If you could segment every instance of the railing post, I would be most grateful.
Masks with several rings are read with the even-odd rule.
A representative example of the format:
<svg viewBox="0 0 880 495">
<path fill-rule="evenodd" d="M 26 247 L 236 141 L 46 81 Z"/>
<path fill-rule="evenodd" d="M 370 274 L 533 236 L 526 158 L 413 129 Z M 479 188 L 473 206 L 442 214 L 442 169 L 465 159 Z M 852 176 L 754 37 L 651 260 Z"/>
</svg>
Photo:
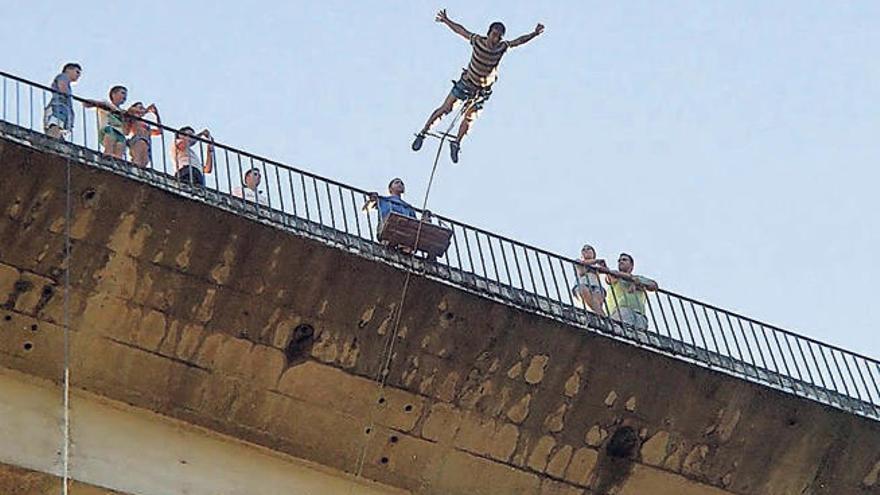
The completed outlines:
<svg viewBox="0 0 880 495">
<path fill-rule="evenodd" d="M 307 221 L 311 221 L 310 215 L 310 211 L 307 190 L 303 173 L 299 173 L 302 188 L 303 192 L 303 199 L 306 216 Z"/>
<path fill-rule="evenodd" d="M 287 174 L 288 178 L 288 181 L 290 189 L 293 214 L 294 216 L 298 216 L 296 204 L 296 200 L 295 189 L 292 178 L 293 173 L 289 169 Z M 352 195 L 354 198 L 354 193 L 352 190 Z"/>
<path fill-rule="evenodd" d="M 456 235 L 455 224 L 452 224 L 453 235 L 452 236 L 452 240 L 455 251 L 457 261 L 459 270 L 464 271 L 462 260 L 460 254 L 461 254 L 457 239 L 458 239 L 458 235 Z"/>
<path fill-rule="evenodd" d="M 743 327 L 741 320 L 737 317 L 737 322 L 746 348 L 750 357 L 750 363 L 755 368 L 759 367 L 755 359 L 753 351 Z M 738 345 L 738 341 L 736 338 L 736 331 L 732 324 L 732 322 L 729 314 L 725 313 L 726 318 L 731 332 L 731 336 Z M 763 354 L 761 351 L 759 342 L 755 338 L 755 345 L 759 354 L 762 359 L 762 367 L 766 368 L 766 363 L 764 360 Z M 729 353 L 729 345 L 722 331 L 722 338 Z M 715 312 L 716 318 L 718 321 L 720 327 L 722 325 L 716 309 Z M 758 378 L 758 370 L 754 369 L 755 378 Z"/>
<path fill-rule="evenodd" d="M 487 242 L 491 260 L 495 274 L 495 281 L 501 286 L 500 277 L 500 273 L 499 275 L 496 259 L 494 254 L 494 250 L 492 244 L 492 237 L 486 235 Z"/>
<path fill-rule="evenodd" d="M 315 195 L 315 200 L 316 208 L 318 216 L 318 223 L 324 226 L 321 204 L 320 195 L 318 191 L 317 180 L 313 177 L 311 177 L 314 191 Z"/>
<path fill-rule="evenodd" d="M 506 255 L 506 251 L 504 247 L 504 241 L 501 239 L 499 239 L 499 245 L 502 257 L 503 264 L 507 278 L 508 284 L 512 289 L 514 286 L 513 281 L 509 267 Z"/>
<path fill-rule="evenodd" d="M 809 361 L 807 360 L 806 356 L 803 351 L 800 338 L 796 338 L 797 347 L 801 355 L 801 358 L 808 375 L 809 381 L 811 386 L 816 386 L 815 380 L 810 369 Z"/>
</svg>

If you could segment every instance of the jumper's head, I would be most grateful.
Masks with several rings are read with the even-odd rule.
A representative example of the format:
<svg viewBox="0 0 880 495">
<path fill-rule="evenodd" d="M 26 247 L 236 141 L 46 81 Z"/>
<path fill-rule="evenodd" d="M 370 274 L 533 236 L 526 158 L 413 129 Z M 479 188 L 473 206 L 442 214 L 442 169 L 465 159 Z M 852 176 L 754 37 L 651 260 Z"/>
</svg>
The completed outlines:
<svg viewBox="0 0 880 495">
<path fill-rule="evenodd" d="M 487 34 L 487 38 L 490 46 L 494 46 L 500 43 L 506 31 L 505 25 L 501 21 L 497 21 L 490 24 Z"/>
<path fill-rule="evenodd" d="M 405 191 L 405 186 L 403 181 L 399 178 L 394 178 L 389 182 L 388 187 L 388 192 L 392 195 L 398 196 L 403 194 Z"/>
<path fill-rule="evenodd" d="M 632 273 L 634 265 L 634 261 L 631 255 L 627 253 L 621 253 L 618 260 L 618 270 L 625 273 Z"/>
<path fill-rule="evenodd" d="M 127 88 L 118 85 L 112 87 L 109 92 L 109 96 L 111 103 L 117 106 L 121 105 L 126 101 L 127 97 Z"/>
<path fill-rule="evenodd" d="M 69 78 L 71 82 L 76 82 L 80 78 L 82 70 L 81 64 L 71 62 L 64 65 L 62 71 Z"/>
</svg>

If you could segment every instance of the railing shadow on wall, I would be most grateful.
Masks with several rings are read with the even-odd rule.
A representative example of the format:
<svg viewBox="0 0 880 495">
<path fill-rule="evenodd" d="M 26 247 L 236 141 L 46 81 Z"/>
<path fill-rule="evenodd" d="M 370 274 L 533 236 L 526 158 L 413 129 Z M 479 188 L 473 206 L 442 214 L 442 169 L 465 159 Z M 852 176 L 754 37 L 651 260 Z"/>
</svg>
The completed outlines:
<svg viewBox="0 0 880 495">
<path fill-rule="evenodd" d="M 202 137 L 188 136 L 194 142 L 191 149 L 202 165 L 212 152 L 213 172 L 204 175 L 203 186 L 191 175 L 180 177 L 171 156 L 181 130 L 129 116 L 134 121 L 145 122 L 158 132 L 151 138 L 152 162 L 146 167 L 137 166 L 125 156 L 121 159 L 105 156 L 99 143 L 97 110 L 83 106 L 89 101 L 73 96 L 74 126 L 64 141 L 43 135 L 44 110 L 54 93 L 49 87 L 0 71 L 2 82 L 2 133 L 8 138 L 35 143 L 77 159 L 234 212 L 375 259 L 379 259 L 492 299 L 660 352 L 880 421 L 880 361 L 666 290 L 647 291 L 645 318 L 647 325 L 637 325 L 597 314 L 584 305 L 571 289 L 577 284 L 577 261 L 437 214 L 431 220 L 452 230 L 451 244 L 443 256 L 432 259 L 390 248 L 377 239 L 377 218 L 362 211 L 370 198 L 369 192 Z M 259 170 L 264 188 L 257 194 L 247 193 L 242 181 L 246 171 Z M 602 267 L 580 267 L 601 276 Z"/>
</svg>

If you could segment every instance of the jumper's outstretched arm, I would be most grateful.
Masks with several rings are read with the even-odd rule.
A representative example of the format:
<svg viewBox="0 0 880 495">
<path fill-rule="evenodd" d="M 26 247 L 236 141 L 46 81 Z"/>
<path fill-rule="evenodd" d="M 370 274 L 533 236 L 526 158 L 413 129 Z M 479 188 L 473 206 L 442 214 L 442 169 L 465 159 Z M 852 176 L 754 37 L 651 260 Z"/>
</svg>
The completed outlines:
<svg viewBox="0 0 880 495">
<path fill-rule="evenodd" d="M 447 15 L 445 9 L 441 9 L 437 14 L 434 21 L 445 24 L 454 32 L 459 35 L 466 39 L 470 40 L 473 34 L 461 25 L 451 20 Z"/>
<path fill-rule="evenodd" d="M 538 23 L 534 31 L 530 33 L 521 36 L 517 38 L 510 41 L 509 44 L 510 47 L 515 47 L 526 43 L 530 41 L 542 33 L 543 33 L 544 29 L 543 24 Z"/>
</svg>

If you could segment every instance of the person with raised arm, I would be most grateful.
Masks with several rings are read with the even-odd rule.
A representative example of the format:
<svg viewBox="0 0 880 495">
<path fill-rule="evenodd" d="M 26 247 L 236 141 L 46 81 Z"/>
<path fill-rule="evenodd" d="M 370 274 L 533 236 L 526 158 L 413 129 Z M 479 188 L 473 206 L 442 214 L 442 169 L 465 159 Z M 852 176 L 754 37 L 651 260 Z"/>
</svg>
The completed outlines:
<svg viewBox="0 0 880 495">
<path fill-rule="evenodd" d="M 172 152 L 172 161 L 176 170 L 175 175 L 181 183 L 201 187 L 205 187 L 205 178 L 203 174 L 209 174 L 213 171 L 214 157 L 214 150 L 213 137 L 207 128 L 196 134 L 192 127 L 186 125 L 176 134 Z M 201 154 L 192 149 L 197 143 L 201 144 L 197 137 L 203 138 L 209 141 L 206 147 L 204 164 L 202 163 Z"/>
<path fill-rule="evenodd" d="M 147 114 L 154 114 L 156 124 L 161 124 L 161 119 L 155 103 L 145 107 L 142 102 L 136 102 L 129 107 L 127 111 L 126 127 L 128 139 L 127 142 L 131 160 L 136 166 L 144 168 L 148 166 L 152 160 L 152 136 L 156 136 L 161 135 L 161 128 L 150 124 L 149 122 L 145 120 Z"/>
<path fill-rule="evenodd" d="M 461 143 L 492 92 L 491 88 L 497 78 L 498 68 L 502 58 L 509 49 L 525 44 L 541 34 L 545 28 L 539 22 L 533 31 L 509 41 L 503 39 L 506 29 L 504 24 L 498 21 L 491 23 L 486 36 L 473 33 L 461 25 L 451 20 L 444 9 L 437 13 L 435 20 L 447 26 L 456 34 L 468 40 L 473 50 L 469 63 L 442 104 L 432 112 L 424 126 L 417 134 L 411 146 L 414 151 L 421 149 L 425 137 L 435 123 L 446 114 L 450 113 L 458 102 L 469 102 L 461 122 L 455 139 L 450 142 L 450 152 L 453 163 L 458 163 Z"/>
</svg>

